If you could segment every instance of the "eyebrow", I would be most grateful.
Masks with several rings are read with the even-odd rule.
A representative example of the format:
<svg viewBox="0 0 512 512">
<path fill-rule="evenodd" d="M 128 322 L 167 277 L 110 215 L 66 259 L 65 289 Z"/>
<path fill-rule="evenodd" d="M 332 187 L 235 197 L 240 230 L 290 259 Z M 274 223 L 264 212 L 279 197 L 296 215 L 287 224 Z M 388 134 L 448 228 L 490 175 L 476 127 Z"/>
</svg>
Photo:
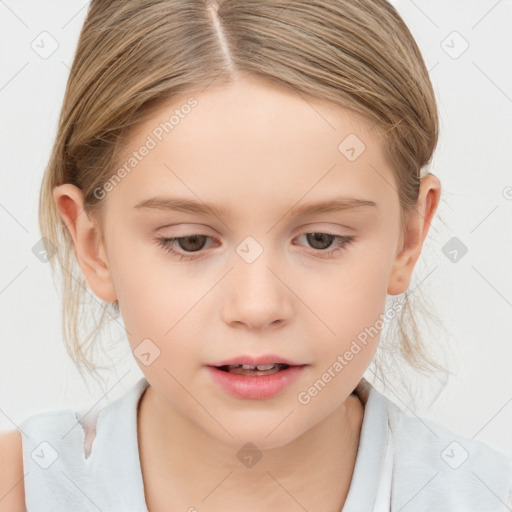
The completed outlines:
<svg viewBox="0 0 512 512">
<path fill-rule="evenodd" d="M 142 210 L 150 210 L 154 209 L 175 212 L 191 213 L 221 217 L 229 215 L 230 209 L 223 205 L 216 205 L 180 197 L 165 197 L 157 196 L 143 200 L 134 206 L 135 209 Z M 288 214 L 294 216 L 301 216 L 339 211 L 365 208 L 378 207 L 377 203 L 371 200 L 348 197 L 341 197 L 322 201 L 304 203 L 298 206 L 291 208 Z"/>
</svg>

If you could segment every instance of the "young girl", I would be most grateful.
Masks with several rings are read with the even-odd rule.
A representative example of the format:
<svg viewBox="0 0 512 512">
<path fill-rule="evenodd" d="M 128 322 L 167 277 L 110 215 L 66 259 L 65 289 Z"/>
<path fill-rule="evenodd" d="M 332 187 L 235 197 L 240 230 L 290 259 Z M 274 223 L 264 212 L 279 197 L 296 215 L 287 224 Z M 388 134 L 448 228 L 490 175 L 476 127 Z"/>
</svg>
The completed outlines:
<svg viewBox="0 0 512 512">
<path fill-rule="evenodd" d="M 512 459 L 483 443 L 467 439 L 401 409 L 363 378 L 378 346 L 388 296 L 405 294 L 440 199 L 440 181 L 426 170 L 439 137 L 436 103 L 426 67 L 413 37 L 394 8 L 384 0 L 247 1 L 161 0 L 93 0 L 81 33 L 68 84 L 53 153 L 42 184 L 40 220 L 53 267 L 58 261 L 63 277 L 67 342 L 77 364 L 87 367 L 83 332 L 77 328 L 81 301 L 88 285 L 96 296 L 121 314 L 133 355 L 144 376 L 131 390 L 92 418 L 84 411 L 59 410 L 31 416 L 20 425 L 18 460 L 13 445 L 3 441 L 4 460 L 13 460 L 8 476 L 2 476 L 3 510 L 53 511 L 315 511 L 328 512 L 437 511 L 492 512 L 512 508 Z M 402 350 L 412 360 L 421 359 L 421 344 L 404 336 Z"/>
</svg>

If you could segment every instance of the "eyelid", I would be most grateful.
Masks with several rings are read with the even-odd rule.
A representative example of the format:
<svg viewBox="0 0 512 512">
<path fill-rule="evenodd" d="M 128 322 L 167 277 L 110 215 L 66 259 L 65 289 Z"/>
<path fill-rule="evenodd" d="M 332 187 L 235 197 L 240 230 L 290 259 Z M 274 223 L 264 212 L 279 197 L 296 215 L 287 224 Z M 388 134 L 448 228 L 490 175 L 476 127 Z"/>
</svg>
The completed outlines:
<svg viewBox="0 0 512 512">
<path fill-rule="evenodd" d="M 301 226 L 293 231 L 299 234 L 310 233 L 322 233 L 334 235 L 339 236 L 345 236 L 345 234 L 340 231 L 345 231 L 356 232 L 356 228 L 331 222 L 312 222 Z"/>
<path fill-rule="evenodd" d="M 203 255 L 209 253 L 208 249 L 201 249 L 194 252 L 182 252 L 174 248 L 177 240 L 194 236 L 202 236 L 215 242 L 219 242 L 217 238 L 201 233 L 194 233 L 179 236 L 167 237 L 155 237 L 154 241 L 167 252 L 182 260 L 193 261 L 202 258 Z M 311 234 L 318 233 L 333 237 L 335 240 L 334 246 L 330 248 L 322 249 L 309 248 L 309 251 L 312 256 L 323 259 L 328 259 L 334 254 L 343 251 L 359 237 L 351 235 L 341 235 L 327 231 L 317 230 L 303 230 L 300 234 L 292 239 Z"/>
<path fill-rule="evenodd" d="M 206 234 L 215 231 L 207 225 L 198 223 L 185 223 L 181 223 L 173 224 L 168 224 L 161 226 L 157 227 L 153 232 L 158 232 L 164 230 L 171 229 L 177 232 L 168 236 L 175 238 L 186 236 L 200 235 L 211 236 Z"/>
</svg>

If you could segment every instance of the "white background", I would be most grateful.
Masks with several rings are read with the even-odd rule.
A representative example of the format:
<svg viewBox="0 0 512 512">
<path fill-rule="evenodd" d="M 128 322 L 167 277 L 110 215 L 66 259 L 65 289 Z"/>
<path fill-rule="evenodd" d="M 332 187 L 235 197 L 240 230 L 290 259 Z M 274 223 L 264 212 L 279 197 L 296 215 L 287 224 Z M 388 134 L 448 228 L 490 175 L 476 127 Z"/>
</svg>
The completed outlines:
<svg viewBox="0 0 512 512">
<path fill-rule="evenodd" d="M 436 306 L 446 331 L 432 336 L 432 352 L 436 346 L 450 350 L 449 365 L 453 375 L 429 410 L 426 399 L 415 406 L 415 412 L 460 434 L 486 442 L 512 456 L 512 181 L 512 2 L 508 0 L 402 0 L 393 2 L 412 32 L 424 56 L 435 89 L 441 120 L 440 140 L 431 171 L 439 177 L 443 187 L 442 200 L 430 234 L 416 272 L 417 280 Z M 31 251 L 40 238 L 37 216 L 40 183 L 54 137 L 66 81 L 88 2 L 65 0 L 54 1 L 1 0 L 0 5 L 1 68 L 0 81 L 1 120 L 0 247 L 0 431 L 13 429 L 30 414 L 57 408 L 102 407 L 128 390 L 142 375 L 120 330 L 120 353 L 125 359 L 108 376 L 107 395 L 91 380 L 88 389 L 65 352 L 61 331 L 59 293 L 52 281 L 49 265 L 41 263 Z M 56 51 L 44 60 L 30 46 L 45 30 L 59 43 Z M 455 264 L 446 257 L 441 249 L 454 236 L 468 247 L 468 253 Z M 398 385 L 385 392 L 387 396 L 404 408 L 410 407 L 404 391 Z M 428 396 L 435 386 L 425 378 L 414 385 Z M 463 45 L 462 37 L 470 47 L 457 58 L 453 58 Z"/>
</svg>

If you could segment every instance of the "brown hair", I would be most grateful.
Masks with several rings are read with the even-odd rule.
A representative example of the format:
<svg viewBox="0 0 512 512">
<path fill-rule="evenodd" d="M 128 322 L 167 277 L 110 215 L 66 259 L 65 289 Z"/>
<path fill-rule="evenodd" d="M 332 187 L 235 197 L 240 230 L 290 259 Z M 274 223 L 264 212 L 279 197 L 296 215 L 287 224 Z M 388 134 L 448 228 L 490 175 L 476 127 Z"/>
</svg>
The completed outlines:
<svg viewBox="0 0 512 512">
<path fill-rule="evenodd" d="M 57 210 L 52 195 L 53 187 L 71 182 L 83 191 L 86 213 L 97 217 L 100 229 L 103 202 L 93 192 L 110 178 L 127 129 L 147 118 L 154 108 L 178 95 L 205 88 L 215 81 L 216 85 L 228 84 L 235 77 L 250 74 L 310 97 L 347 108 L 360 115 L 382 134 L 388 158 L 394 169 L 403 222 L 405 212 L 415 208 L 422 174 L 432 158 L 438 140 L 438 117 L 435 96 L 424 61 L 412 35 L 394 7 L 384 0 L 223 0 L 216 3 L 200 0 L 92 0 L 82 29 L 68 81 L 52 153 L 42 182 L 39 213 L 41 234 L 56 249 L 56 258 L 50 259 L 54 275 L 57 260 L 62 270 L 63 332 L 68 352 L 82 374 L 82 367 L 93 373 L 98 368 L 88 354 L 96 345 L 104 326 L 110 321 L 113 311 L 104 304 L 94 314 L 93 329 L 86 333 L 82 329 L 93 313 L 93 302 L 75 258 L 72 239 Z M 412 308 L 406 291 L 397 321 L 400 355 L 412 366 L 420 370 L 443 369 L 426 354 L 416 318 L 418 312 L 432 315 L 431 309 Z"/>
</svg>

